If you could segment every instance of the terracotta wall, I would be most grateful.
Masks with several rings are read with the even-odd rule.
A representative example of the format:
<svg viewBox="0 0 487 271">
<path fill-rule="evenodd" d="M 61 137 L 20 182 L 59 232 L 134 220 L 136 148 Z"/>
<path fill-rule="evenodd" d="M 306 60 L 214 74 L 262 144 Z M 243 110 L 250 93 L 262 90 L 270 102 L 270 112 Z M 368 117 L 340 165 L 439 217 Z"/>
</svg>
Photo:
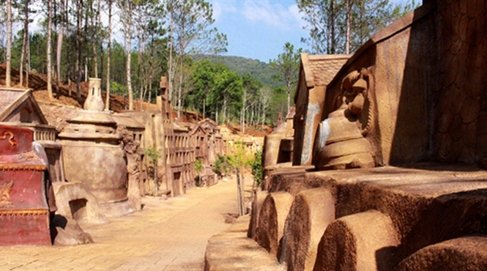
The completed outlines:
<svg viewBox="0 0 487 271">
<path fill-rule="evenodd" d="M 350 71 L 370 68 L 374 76 L 373 82 L 377 105 L 376 128 L 367 138 L 376 149 L 379 163 L 396 165 L 425 161 L 441 161 L 474 163 L 487 156 L 487 34 L 487 19 L 484 15 L 487 10 L 487 2 L 474 0 L 452 1 L 432 1 L 426 1 L 423 6 L 379 32 L 352 57 L 328 86 L 325 103 L 325 110 L 322 120 L 339 106 L 340 85 L 343 79 Z"/>
<path fill-rule="evenodd" d="M 437 72 L 433 14 L 429 7 L 424 7 L 411 14 L 412 18 L 404 17 L 405 21 L 413 20 L 411 25 L 392 37 L 378 43 L 375 66 L 376 88 L 379 114 L 378 119 L 380 130 L 381 147 L 384 161 L 388 161 L 388 164 L 398 164 L 415 162 L 425 160 L 431 160 L 433 149 L 432 137 L 434 118 L 434 105 L 437 98 Z"/>
<path fill-rule="evenodd" d="M 435 34 L 438 38 L 437 49 L 438 47 L 439 85 L 440 97 L 438 106 L 437 127 L 435 135 L 438 159 L 451 162 L 456 161 L 471 163 L 487 157 L 487 16 L 487 1 L 473 0 L 449 1 L 429 1 L 437 3 L 436 18 L 435 17 L 436 29 Z"/>
<path fill-rule="evenodd" d="M 376 154 L 377 164 L 392 164 L 412 162 L 426 159 L 431 152 L 430 141 L 429 121 L 433 112 L 428 104 L 429 93 L 433 92 L 434 72 L 432 68 L 433 56 L 431 43 L 426 42 L 428 34 L 431 30 L 432 17 L 422 16 L 419 20 L 418 15 L 410 14 L 377 34 L 356 53 L 328 86 L 325 104 L 325 114 L 323 119 L 340 105 L 341 83 L 344 77 L 353 70 L 359 71 L 363 68 L 369 68 L 373 75 L 368 87 L 373 91 L 377 112 L 375 118 L 375 128 L 368 134 L 367 139 L 371 142 Z"/>
</svg>

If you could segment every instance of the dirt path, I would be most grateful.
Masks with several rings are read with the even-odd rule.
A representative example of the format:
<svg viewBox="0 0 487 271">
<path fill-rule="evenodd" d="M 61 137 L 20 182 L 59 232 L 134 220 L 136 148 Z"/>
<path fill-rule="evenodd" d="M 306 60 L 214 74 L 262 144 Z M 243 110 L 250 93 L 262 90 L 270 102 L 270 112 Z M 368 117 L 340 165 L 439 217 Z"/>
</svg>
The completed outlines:
<svg viewBox="0 0 487 271">
<path fill-rule="evenodd" d="M 230 226 L 224 222 L 226 213 L 235 213 L 237 208 L 236 201 L 236 185 L 234 181 L 228 181 L 209 188 L 196 188 L 189 190 L 187 194 L 183 196 L 166 200 L 155 198 L 144 198 L 145 207 L 143 211 L 119 218 L 113 219 L 108 224 L 85 226 L 85 230 L 91 234 L 96 243 L 87 245 L 68 247 L 34 247 L 30 246 L 20 247 L 0 247 L 0 270 L 151 270 L 203 270 L 204 253 L 207 241 L 211 236 L 224 230 Z"/>
</svg>

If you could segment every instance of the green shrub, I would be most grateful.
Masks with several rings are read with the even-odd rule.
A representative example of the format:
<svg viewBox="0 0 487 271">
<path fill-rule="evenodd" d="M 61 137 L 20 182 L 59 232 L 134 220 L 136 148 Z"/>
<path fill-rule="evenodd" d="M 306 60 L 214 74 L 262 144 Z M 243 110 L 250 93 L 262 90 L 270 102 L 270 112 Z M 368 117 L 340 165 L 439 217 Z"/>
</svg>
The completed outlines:
<svg viewBox="0 0 487 271">
<path fill-rule="evenodd" d="M 260 185 L 263 179 L 264 172 L 262 162 L 262 150 L 257 150 L 259 151 L 255 152 L 253 160 L 251 162 L 252 175 L 254 176 L 255 182 L 258 184 L 256 185 Z"/>
<path fill-rule="evenodd" d="M 231 155 L 229 155 L 229 161 L 233 168 L 233 169 L 237 169 L 243 170 L 250 167 L 253 157 L 252 152 L 247 149 L 244 142 L 238 141 L 236 141 L 231 151 Z"/>
<path fill-rule="evenodd" d="M 200 159 L 196 159 L 193 166 L 194 166 L 194 169 L 197 174 L 197 175 L 195 178 L 196 186 L 198 186 L 199 187 L 203 185 L 202 181 L 203 181 L 201 176 L 200 175 L 202 172 L 204 168 L 203 161 Z"/>
<path fill-rule="evenodd" d="M 213 171 L 220 177 L 224 176 L 222 175 L 227 175 L 232 169 L 232 168 L 229 157 L 227 156 L 218 155 L 213 167 Z"/>
<path fill-rule="evenodd" d="M 149 147 L 151 148 L 146 148 L 144 151 L 145 156 L 146 156 L 153 165 L 157 165 L 157 162 L 158 160 L 161 156 L 157 149 L 153 147 Z"/>
<path fill-rule="evenodd" d="M 125 95 L 123 94 L 127 93 L 127 86 L 126 86 L 115 81 L 111 81 L 110 88 L 112 94 Z"/>
<path fill-rule="evenodd" d="M 201 159 L 196 159 L 194 163 L 194 168 L 196 172 L 198 175 L 202 172 L 204 167 L 203 168 L 203 163 Z"/>
<path fill-rule="evenodd" d="M 150 147 L 145 149 L 144 148 L 144 153 L 147 158 L 148 162 L 147 169 L 149 177 L 153 179 L 154 184 L 155 188 L 155 191 L 151 191 L 156 194 L 159 188 L 158 167 L 158 160 L 160 159 L 161 155 L 155 147 Z"/>
</svg>

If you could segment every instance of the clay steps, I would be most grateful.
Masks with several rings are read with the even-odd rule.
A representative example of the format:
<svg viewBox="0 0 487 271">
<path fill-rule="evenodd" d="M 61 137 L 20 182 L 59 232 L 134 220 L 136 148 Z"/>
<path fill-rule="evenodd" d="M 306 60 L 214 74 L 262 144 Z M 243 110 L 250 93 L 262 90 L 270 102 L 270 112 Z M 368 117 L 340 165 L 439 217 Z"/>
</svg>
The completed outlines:
<svg viewBox="0 0 487 271">
<path fill-rule="evenodd" d="M 487 270 L 487 237 L 483 236 L 469 236 L 449 240 L 439 243 L 431 245 L 421 249 L 402 261 L 399 265 L 396 270 L 401 271 L 405 271 L 422 270 L 426 271 L 433 270 L 463 270 L 476 271 Z"/>
<path fill-rule="evenodd" d="M 316 260 L 318 245 L 326 227 L 335 220 L 335 199 L 328 189 L 320 188 L 302 190 L 295 198 L 289 213 L 287 217 L 283 237 L 280 243 L 279 258 L 280 263 L 286 262 L 288 266 L 288 270 L 312 270 Z"/>
<path fill-rule="evenodd" d="M 259 212 L 259 219 L 257 222 L 257 226 L 255 239 L 259 245 L 266 249 L 271 254 L 277 258 L 279 242 L 283 236 L 285 222 L 293 201 L 294 197 L 290 194 L 286 192 L 269 193 L 262 204 L 262 206 Z"/>
<path fill-rule="evenodd" d="M 250 216 L 242 216 L 228 230 L 212 237 L 208 242 L 205 258 L 205 271 L 236 271 L 240 270 L 253 271 L 281 271 L 285 270 L 285 266 L 279 265 L 275 257 L 270 254 L 253 240 L 247 237 L 247 230 L 250 220 Z"/>
</svg>

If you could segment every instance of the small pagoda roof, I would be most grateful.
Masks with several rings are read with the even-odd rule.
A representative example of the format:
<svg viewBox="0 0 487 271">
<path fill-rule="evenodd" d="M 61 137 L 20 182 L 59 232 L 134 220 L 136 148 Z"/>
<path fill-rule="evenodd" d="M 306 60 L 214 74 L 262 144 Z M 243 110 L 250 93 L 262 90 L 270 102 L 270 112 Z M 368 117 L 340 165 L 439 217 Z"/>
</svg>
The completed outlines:
<svg viewBox="0 0 487 271">
<path fill-rule="evenodd" d="M 207 118 L 205 118 L 197 123 L 192 129 L 191 134 L 195 134 L 198 130 L 202 130 L 205 134 L 209 134 L 207 133 L 212 132 L 216 134 L 219 133 L 220 128 L 218 126 L 216 122 L 211 119 Z"/>
<path fill-rule="evenodd" d="M 113 117 L 116 122 L 118 126 L 124 126 L 131 129 L 143 130 L 145 129 L 145 125 L 140 122 L 135 118 L 133 116 L 120 114 L 114 114 Z"/>
<path fill-rule="evenodd" d="M 8 122 L 17 114 L 24 108 L 28 110 L 35 118 L 40 124 L 48 124 L 48 122 L 34 97 L 33 97 L 31 89 L 19 88 L 14 88 L 0 87 L 0 122 Z"/>
<path fill-rule="evenodd" d="M 88 110 L 80 109 L 75 117 L 66 121 L 69 123 L 94 124 L 112 126 L 116 126 L 117 123 L 110 113 L 105 112 L 93 111 Z"/>
<path fill-rule="evenodd" d="M 336 55 L 310 55 L 302 52 L 301 57 L 301 68 L 304 79 L 307 86 L 309 88 L 317 86 L 325 86 L 329 84 L 336 74 L 347 61 L 351 55 L 340 54 Z"/>
</svg>

